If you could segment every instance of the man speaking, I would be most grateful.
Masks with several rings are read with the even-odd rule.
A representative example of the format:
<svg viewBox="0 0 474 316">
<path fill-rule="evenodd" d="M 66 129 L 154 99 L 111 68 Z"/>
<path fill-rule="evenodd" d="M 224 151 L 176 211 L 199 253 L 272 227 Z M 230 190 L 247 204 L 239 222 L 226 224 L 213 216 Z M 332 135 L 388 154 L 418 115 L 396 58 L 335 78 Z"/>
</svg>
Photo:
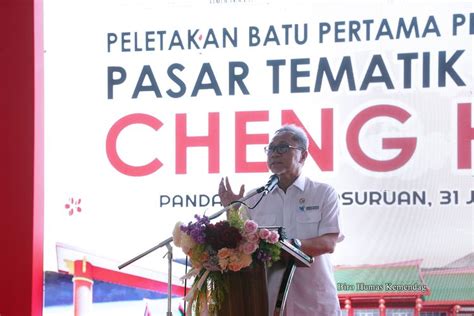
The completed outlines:
<svg viewBox="0 0 474 316">
<path fill-rule="evenodd" d="M 286 303 L 285 314 L 299 316 L 329 316 L 340 315 L 340 309 L 331 261 L 328 254 L 333 253 L 337 242 L 342 241 L 344 237 L 340 229 L 338 196 L 335 190 L 329 185 L 311 180 L 302 174 L 302 169 L 308 154 L 308 138 L 303 129 L 294 125 L 285 125 L 276 131 L 265 151 L 267 155 L 267 164 L 272 173 L 278 175 L 279 179 L 278 185 L 273 187 L 255 208 L 249 210 L 249 216 L 261 226 L 279 226 L 284 227 L 287 237 L 296 240 L 303 252 L 315 258 L 311 267 L 297 267 L 291 284 Z M 221 180 L 219 187 L 219 194 L 222 204 L 227 207 L 231 202 L 241 199 L 245 193 L 243 184 L 238 194 L 233 193 L 228 178 Z M 269 295 L 276 295 L 278 291 L 278 285 L 269 284 Z"/>
</svg>

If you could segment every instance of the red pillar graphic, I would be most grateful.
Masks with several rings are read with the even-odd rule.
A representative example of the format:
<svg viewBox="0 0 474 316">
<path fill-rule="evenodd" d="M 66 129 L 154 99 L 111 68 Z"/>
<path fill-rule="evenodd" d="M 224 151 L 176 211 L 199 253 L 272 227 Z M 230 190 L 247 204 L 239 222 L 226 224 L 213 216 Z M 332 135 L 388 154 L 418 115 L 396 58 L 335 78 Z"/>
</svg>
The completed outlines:
<svg viewBox="0 0 474 316">
<path fill-rule="evenodd" d="M 459 311 L 460 311 L 461 307 L 460 305 L 456 305 L 452 307 L 450 315 L 454 316 L 458 315 Z"/>
<path fill-rule="evenodd" d="M 347 312 L 347 315 L 350 316 L 354 316 L 354 310 L 353 310 L 351 305 L 351 301 L 350 299 L 346 299 L 344 302 L 345 304 L 344 308 Z"/>
<path fill-rule="evenodd" d="M 382 297 L 380 300 L 379 298 L 379 306 L 380 316 L 386 316 L 386 310 L 385 301 Z"/>
<path fill-rule="evenodd" d="M 74 316 L 87 316 L 92 307 L 92 290 L 93 284 L 92 265 L 84 259 L 82 260 L 78 260 L 74 261 L 74 275 L 73 279 L 74 287 L 73 291 L 74 302 L 73 300 L 74 308 Z"/>
<path fill-rule="evenodd" d="M 418 297 L 415 302 L 417 303 L 415 305 L 414 316 L 419 316 L 421 315 L 422 303 L 422 299 L 419 297 Z"/>
</svg>

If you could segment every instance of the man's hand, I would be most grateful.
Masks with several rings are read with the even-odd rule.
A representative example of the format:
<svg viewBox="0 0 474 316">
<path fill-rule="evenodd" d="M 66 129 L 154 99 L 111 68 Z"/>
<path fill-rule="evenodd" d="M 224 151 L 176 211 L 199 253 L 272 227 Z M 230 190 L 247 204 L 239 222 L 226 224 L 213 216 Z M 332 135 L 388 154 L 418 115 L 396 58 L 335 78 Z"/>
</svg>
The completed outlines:
<svg viewBox="0 0 474 316">
<path fill-rule="evenodd" d="M 244 185 L 241 185 L 240 189 L 239 194 L 235 194 L 232 190 L 228 177 L 225 177 L 225 182 L 223 177 L 220 182 L 219 187 L 218 194 L 220 198 L 221 202 L 223 206 L 227 206 L 232 202 L 241 199 L 244 195 L 245 189 Z"/>
<path fill-rule="evenodd" d="M 302 245 L 301 250 L 308 255 L 313 257 L 321 255 L 327 253 L 333 253 L 336 246 L 339 234 L 337 233 L 329 233 L 321 236 L 308 239 L 301 240 Z"/>
</svg>

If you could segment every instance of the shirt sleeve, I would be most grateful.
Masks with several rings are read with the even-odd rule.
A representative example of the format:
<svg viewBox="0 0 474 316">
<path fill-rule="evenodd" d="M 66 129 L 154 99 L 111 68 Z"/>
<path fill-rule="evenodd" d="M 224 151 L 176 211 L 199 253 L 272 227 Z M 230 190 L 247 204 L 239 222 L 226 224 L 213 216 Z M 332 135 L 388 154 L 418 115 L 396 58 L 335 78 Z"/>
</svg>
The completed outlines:
<svg viewBox="0 0 474 316">
<path fill-rule="evenodd" d="M 322 216 L 320 225 L 319 230 L 319 234 L 322 235 L 332 233 L 339 233 L 338 242 L 342 241 L 345 238 L 341 230 L 340 219 L 340 211 L 339 200 L 338 195 L 334 188 L 328 185 L 326 188 L 325 197 L 322 207 L 321 217 Z"/>
</svg>

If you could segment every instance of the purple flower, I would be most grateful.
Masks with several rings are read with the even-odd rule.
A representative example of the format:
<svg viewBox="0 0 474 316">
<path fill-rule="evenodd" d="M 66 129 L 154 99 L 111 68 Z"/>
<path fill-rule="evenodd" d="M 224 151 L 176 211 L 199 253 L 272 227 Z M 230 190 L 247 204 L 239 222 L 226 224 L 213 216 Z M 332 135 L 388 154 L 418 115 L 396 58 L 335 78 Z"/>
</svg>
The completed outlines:
<svg viewBox="0 0 474 316">
<path fill-rule="evenodd" d="M 209 217 L 203 216 L 202 219 L 199 215 L 195 215 L 196 221 L 195 223 L 189 222 L 188 225 L 181 225 L 181 230 L 191 237 L 196 243 L 200 244 L 204 244 L 205 242 L 206 235 L 205 233 L 206 227 L 210 222 L 208 218 Z"/>
<path fill-rule="evenodd" d="M 263 250 L 260 249 L 256 251 L 257 255 L 256 254 L 257 259 L 263 262 L 266 262 L 271 260 L 271 256 Z"/>
</svg>

